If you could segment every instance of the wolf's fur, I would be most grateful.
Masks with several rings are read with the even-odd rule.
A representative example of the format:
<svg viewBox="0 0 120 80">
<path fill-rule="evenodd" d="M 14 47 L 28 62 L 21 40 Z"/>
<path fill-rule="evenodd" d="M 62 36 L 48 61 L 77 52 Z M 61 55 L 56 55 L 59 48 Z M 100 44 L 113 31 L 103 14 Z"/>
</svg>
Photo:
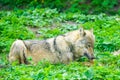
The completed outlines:
<svg viewBox="0 0 120 80">
<path fill-rule="evenodd" d="M 63 35 L 58 36 L 54 38 L 52 38 L 45 40 L 17 40 L 14 42 L 13 43 L 10 50 L 9 56 L 9 60 L 11 63 L 15 61 L 19 61 L 20 65 L 21 63 L 23 64 L 27 64 L 28 62 L 27 58 L 30 57 L 32 57 L 32 61 L 35 63 L 37 63 L 42 60 L 44 59 L 50 61 L 52 63 L 59 63 L 57 62 L 65 63 L 69 63 L 69 62 L 77 59 L 80 58 L 80 57 L 85 55 L 86 56 L 91 60 L 94 58 L 93 52 L 95 37 L 94 39 L 93 31 L 91 30 L 85 30 L 82 28 L 81 28 L 78 30 L 72 31 Z"/>
</svg>

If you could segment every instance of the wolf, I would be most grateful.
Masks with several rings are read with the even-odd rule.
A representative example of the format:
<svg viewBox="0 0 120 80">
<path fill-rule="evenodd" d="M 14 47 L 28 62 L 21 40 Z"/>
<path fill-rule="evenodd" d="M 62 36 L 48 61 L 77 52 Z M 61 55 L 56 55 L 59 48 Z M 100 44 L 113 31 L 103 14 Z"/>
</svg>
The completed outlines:
<svg viewBox="0 0 120 80">
<path fill-rule="evenodd" d="M 36 64 L 40 61 L 45 60 L 49 61 L 49 62 L 54 64 L 57 63 L 64 63 L 66 64 L 70 62 L 78 59 L 83 56 L 86 56 L 89 60 L 93 60 L 95 58 L 94 55 L 94 51 L 95 35 L 93 33 L 93 29 L 89 30 L 85 30 L 82 28 L 80 28 L 80 29 L 68 32 L 68 33 L 44 40 L 18 40 L 14 41 L 10 49 L 9 56 L 9 62 L 12 63 L 16 61 L 20 64 L 30 64 L 30 60 L 29 62 L 28 58 L 31 57 L 32 62 Z"/>
</svg>

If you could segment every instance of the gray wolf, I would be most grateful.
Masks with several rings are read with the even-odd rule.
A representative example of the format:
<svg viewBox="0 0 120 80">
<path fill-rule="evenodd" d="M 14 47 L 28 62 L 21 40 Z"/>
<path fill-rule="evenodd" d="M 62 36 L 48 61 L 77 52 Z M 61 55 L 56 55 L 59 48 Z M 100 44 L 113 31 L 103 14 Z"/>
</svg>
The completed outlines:
<svg viewBox="0 0 120 80">
<path fill-rule="evenodd" d="M 9 56 L 9 62 L 12 63 L 15 61 L 18 61 L 19 64 L 28 64 L 30 63 L 28 59 L 30 56 L 32 61 L 32 62 L 37 63 L 40 61 L 45 60 L 49 61 L 51 63 L 64 63 L 66 64 L 70 62 L 78 59 L 83 56 L 86 56 L 89 60 L 93 60 L 95 58 L 94 55 L 94 50 L 93 52 L 94 47 L 95 37 L 92 29 L 90 30 L 85 30 L 82 28 L 78 29 L 80 30 L 75 30 L 62 35 L 56 36 L 58 37 L 51 38 L 44 40 L 18 40 L 14 41 L 10 49 Z"/>
</svg>

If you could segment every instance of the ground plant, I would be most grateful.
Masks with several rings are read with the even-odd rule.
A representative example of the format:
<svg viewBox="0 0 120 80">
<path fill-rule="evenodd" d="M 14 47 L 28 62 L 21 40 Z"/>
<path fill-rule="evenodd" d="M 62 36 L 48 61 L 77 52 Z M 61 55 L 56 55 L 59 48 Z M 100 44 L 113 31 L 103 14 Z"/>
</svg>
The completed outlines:
<svg viewBox="0 0 120 80">
<path fill-rule="evenodd" d="M 120 49 L 120 15 L 110 16 L 106 14 L 93 15 L 89 15 L 81 14 L 80 12 L 76 12 L 74 13 L 70 12 L 64 13 L 66 12 L 60 12 L 56 9 L 44 8 L 31 8 L 29 9 L 18 9 L 7 11 L 0 11 L 0 80 L 119 80 L 120 78 L 120 56 L 114 56 L 112 52 L 113 52 Z M 96 58 L 94 61 L 94 64 L 90 65 L 83 64 L 89 60 L 85 57 L 80 58 L 78 61 L 71 62 L 70 64 L 59 64 L 61 63 L 55 64 L 51 64 L 48 62 L 41 61 L 36 65 L 30 64 L 32 65 L 25 65 L 23 64 L 19 65 L 13 64 L 9 64 L 8 59 L 7 61 L 7 56 L 9 52 L 10 47 L 13 41 L 17 39 L 25 40 L 28 39 L 34 39 L 41 40 L 46 39 L 60 35 L 73 30 L 79 29 L 81 26 L 85 29 L 89 29 L 93 28 L 94 30 L 95 37 L 96 39 L 94 49 L 94 54 Z"/>
</svg>

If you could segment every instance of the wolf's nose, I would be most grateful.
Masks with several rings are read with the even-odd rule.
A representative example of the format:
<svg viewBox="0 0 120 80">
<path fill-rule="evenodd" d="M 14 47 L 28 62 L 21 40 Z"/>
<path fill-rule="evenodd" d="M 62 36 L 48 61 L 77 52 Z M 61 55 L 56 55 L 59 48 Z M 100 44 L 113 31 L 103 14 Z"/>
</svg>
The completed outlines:
<svg viewBox="0 0 120 80">
<path fill-rule="evenodd" d="M 91 60 L 96 59 L 95 57 L 91 57 Z"/>
</svg>

